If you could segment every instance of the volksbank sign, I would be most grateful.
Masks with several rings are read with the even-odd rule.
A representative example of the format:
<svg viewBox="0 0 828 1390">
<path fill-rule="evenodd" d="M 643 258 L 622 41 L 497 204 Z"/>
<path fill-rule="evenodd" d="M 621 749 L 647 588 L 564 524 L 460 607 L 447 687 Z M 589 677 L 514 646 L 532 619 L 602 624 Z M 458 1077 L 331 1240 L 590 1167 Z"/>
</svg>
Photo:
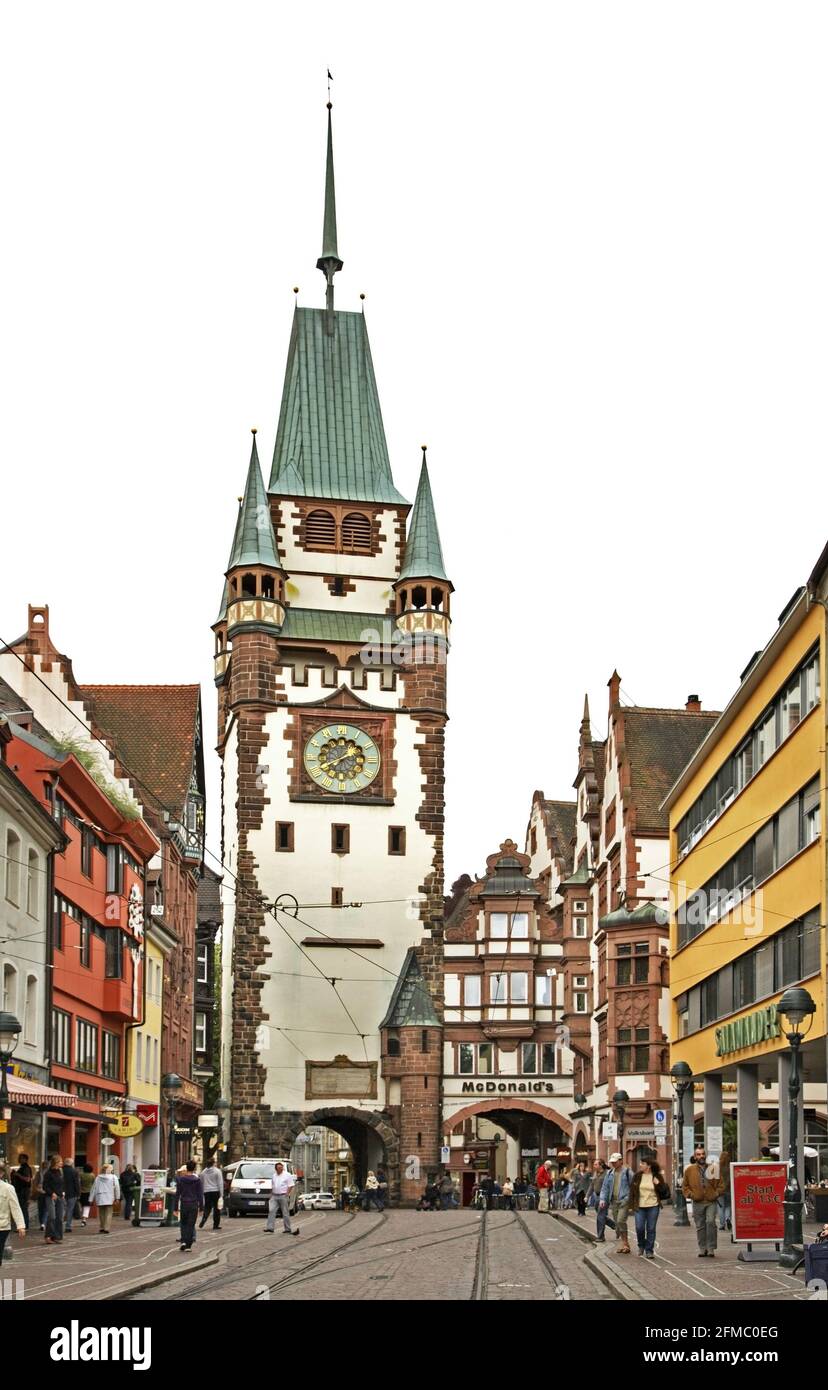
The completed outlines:
<svg viewBox="0 0 828 1390">
<path fill-rule="evenodd" d="M 505 1094 L 552 1094 L 555 1090 L 554 1083 L 541 1081 L 501 1082 L 463 1081 L 461 1088 L 462 1094 Z"/>
<path fill-rule="evenodd" d="M 753 1013 L 715 1029 L 716 1053 L 719 1057 L 780 1037 L 781 1030 L 776 1005 L 770 1005 Z"/>
</svg>

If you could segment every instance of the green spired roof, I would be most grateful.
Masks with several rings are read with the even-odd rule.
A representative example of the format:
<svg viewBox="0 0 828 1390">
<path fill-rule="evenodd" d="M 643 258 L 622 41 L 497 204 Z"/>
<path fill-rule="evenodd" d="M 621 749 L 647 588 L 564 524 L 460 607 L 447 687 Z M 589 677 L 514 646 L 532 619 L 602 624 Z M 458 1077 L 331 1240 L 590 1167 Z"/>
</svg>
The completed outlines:
<svg viewBox="0 0 828 1390">
<path fill-rule="evenodd" d="M 411 947 L 408 951 L 392 995 L 388 1010 L 379 1028 L 410 1026 L 439 1026 L 440 1022 L 436 1012 L 431 994 L 422 973 L 415 948 Z"/>
<path fill-rule="evenodd" d="M 276 569 L 282 568 L 272 524 L 268 499 L 262 477 L 254 431 L 250 462 L 244 493 L 237 521 L 228 569 L 249 565 L 261 565 Z"/>
<path fill-rule="evenodd" d="M 398 579 L 419 578 L 433 578 L 447 580 L 431 490 L 426 458 L 426 450 L 424 446 L 421 470 L 416 498 L 408 530 L 404 560 Z"/>
<path fill-rule="evenodd" d="M 406 505 L 406 500 L 394 487 L 364 314 L 356 312 L 297 308 L 293 321 L 269 490 L 274 494 Z"/>
<path fill-rule="evenodd" d="M 331 279 L 334 272 L 342 269 L 343 263 L 338 254 L 334 170 L 332 138 L 331 102 L 328 106 L 326 174 L 323 231 L 323 250 L 316 266 Z"/>
<path fill-rule="evenodd" d="M 216 624 L 224 621 L 227 615 L 228 597 L 228 587 L 226 579 L 222 591 L 222 596 L 219 613 L 216 620 Z"/>
</svg>

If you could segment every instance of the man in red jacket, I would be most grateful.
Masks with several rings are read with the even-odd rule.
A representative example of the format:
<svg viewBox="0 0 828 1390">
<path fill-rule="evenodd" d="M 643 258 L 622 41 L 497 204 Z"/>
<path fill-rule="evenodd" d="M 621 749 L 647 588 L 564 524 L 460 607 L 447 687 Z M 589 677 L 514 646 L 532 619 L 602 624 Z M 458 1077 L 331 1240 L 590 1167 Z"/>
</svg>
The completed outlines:
<svg viewBox="0 0 828 1390">
<path fill-rule="evenodd" d="M 535 1179 L 539 1191 L 538 1210 L 549 1213 L 550 1207 L 550 1193 L 553 1181 L 551 1160 L 548 1159 L 538 1168 Z"/>
</svg>

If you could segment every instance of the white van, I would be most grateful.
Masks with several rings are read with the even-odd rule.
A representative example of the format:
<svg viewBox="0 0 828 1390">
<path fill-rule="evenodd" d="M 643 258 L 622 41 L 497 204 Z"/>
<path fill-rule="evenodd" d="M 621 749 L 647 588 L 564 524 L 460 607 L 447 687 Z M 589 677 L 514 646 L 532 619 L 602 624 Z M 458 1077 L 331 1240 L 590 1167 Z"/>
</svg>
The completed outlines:
<svg viewBox="0 0 828 1390">
<path fill-rule="evenodd" d="M 248 1157 L 237 1161 L 224 1169 L 225 1181 L 225 1206 L 229 1216 L 234 1217 L 249 1213 L 261 1215 L 267 1215 L 271 1189 L 271 1181 L 277 1162 L 281 1162 L 286 1170 L 296 1178 L 295 1164 L 286 1159 Z M 290 1214 L 296 1213 L 300 1186 L 296 1184 L 290 1194 Z"/>
</svg>

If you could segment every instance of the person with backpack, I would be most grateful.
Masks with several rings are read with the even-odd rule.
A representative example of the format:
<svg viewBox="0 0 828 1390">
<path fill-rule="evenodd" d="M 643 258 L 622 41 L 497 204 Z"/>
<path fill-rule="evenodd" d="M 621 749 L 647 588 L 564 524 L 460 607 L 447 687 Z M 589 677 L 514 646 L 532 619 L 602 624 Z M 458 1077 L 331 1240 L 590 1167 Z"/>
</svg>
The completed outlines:
<svg viewBox="0 0 828 1390">
<path fill-rule="evenodd" d="M 641 1160 L 641 1165 L 633 1177 L 630 1188 L 628 1209 L 634 1216 L 639 1255 L 653 1260 L 657 1224 L 661 1203 L 670 1200 L 670 1190 L 664 1178 L 659 1163 L 653 1158 Z"/>
<path fill-rule="evenodd" d="M 628 1237 L 628 1209 L 630 1189 L 633 1176 L 631 1169 L 624 1164 L 622 1154 L 616 1151 L 609 1156 L 610 1167 L 603 1181 L 599 1203 L 599 1212 L 604 1211 L 606 1222 L 608 1212 L 615 1225 L 616 1239 L 616 1254 L 621 1255 L 631 1253 Z"/>
</svg>

